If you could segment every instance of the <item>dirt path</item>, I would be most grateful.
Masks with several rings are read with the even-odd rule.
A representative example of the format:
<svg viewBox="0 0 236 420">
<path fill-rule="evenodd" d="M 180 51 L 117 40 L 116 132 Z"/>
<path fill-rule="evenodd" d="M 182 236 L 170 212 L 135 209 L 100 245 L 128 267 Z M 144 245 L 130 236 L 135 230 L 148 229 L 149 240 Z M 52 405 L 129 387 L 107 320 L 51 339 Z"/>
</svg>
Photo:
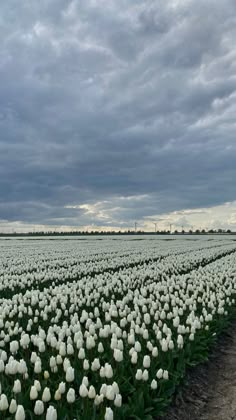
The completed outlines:
<svg viewBox="0 0 236 420">
<path fill-rule="evenodd" d="M 215 372 L 210 382 L 210 389 L 209 398 L 200 417 L 201 420 L 231 420 L 236 419 L 236 327 L 227 348 L 221 350 L 222 356 L 215 367 Z"/>
<path fill-rule="evenodd" d="M 187 388 L 183 392 L 182 398 L 177 397 L 167 416 L 161 420 L 236 420 L 236 321 L 229 332 L 222 337 L 211 357 L 209 362 L 203 366 L 197 367 L 195 371 L 190 374 Z"/>
</svg>

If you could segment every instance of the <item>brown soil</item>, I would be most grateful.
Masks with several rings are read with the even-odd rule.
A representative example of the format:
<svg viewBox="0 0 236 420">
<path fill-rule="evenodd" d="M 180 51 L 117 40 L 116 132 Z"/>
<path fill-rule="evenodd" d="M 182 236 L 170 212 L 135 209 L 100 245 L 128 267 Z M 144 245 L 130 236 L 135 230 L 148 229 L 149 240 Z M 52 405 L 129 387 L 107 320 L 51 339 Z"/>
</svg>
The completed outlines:
<svg viewBox="0 0 236 420">
<path fill-rule="evenodd" d="M 160 419 L 165 420 L 236 420 L 236 322 L 234 321 L 230 330 L 221 338 L 211 356 L 209 362 L 194 369 L 189 375 L 188 384 L 182 392 L 182 397 L 178 395 L 166 416 Z"/>
</svg>

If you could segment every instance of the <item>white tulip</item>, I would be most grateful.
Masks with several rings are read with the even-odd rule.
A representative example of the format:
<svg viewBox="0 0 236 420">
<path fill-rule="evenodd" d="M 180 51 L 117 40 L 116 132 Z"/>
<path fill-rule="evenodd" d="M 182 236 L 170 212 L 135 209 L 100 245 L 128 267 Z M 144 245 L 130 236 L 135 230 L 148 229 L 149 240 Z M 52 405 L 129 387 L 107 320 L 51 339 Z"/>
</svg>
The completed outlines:
<svg viewBox="0 0 236 420">
<path fill-rule="evenodd" d="M 15 394 L 17 394 L 21 392 L 21 383 L 19 379 L 18 379 L 14 381 L 13 392 Z"/>
<path fill-rule="evenodd" d="M 114 351 L 113 356 L 116 361 L 119 362 L 123 361 L 123 353 L 122 351 L 118 349 L 114 349 Z"/>
<path fill-rule="evenodd" d="M 54 397 L 55 400 L 57 401 L 61 400 L 61 393 L 59 389 L 58 388 L 55 392 Z"/>
<path fill-rule="evenodd" d="M 15 399 L 12 399 L 10 403 L 9 410 L 10 413 L 12 414 L 16 413 L 17 409 L 17 403 Z"/>
<path fill-rule="evenodd" d="M 116 394 L 114 402 L 114 405 L 117 407 L 121 407 L 122 403 L 122 396 L 120 394 Z"/>
<path fill-rule="evenodd" d="M 142 380 L 142 378 L 143 374 L 141 369 L 138 369 L 135 376 L 136 380 Z"/>
<path fill-rule="evenodd" d="M 1 358 L 0 363 L 0 373 L 4 372 L 5 369 L 4 362 Z"/>
<path fill-rule="evenodd" d="M 156 376 L 159 380 L 160 379 L 163 377 L 163 369 L 159 369 L 156 374 Z"/>
<path fill-rule="evenodd" d="M 142 377 L 143 381 L 147 381 L 149 377 L 149 374 L 147 369 L 145 369 L 142 374 Z"/>
<path fill-rule="evenodd" d="M 163 375 L 163 379 L 168 380 L 169 378 L 169 374 L 167 370 L 164 370 Z"/>
<path fill-rule="evenodd" d="M 44 405 L 43 401 L 39 400 L 37 400 L 35 404 L 34 410 L 34 414 L 37 415 L 42 415 L 44 411 Z"/>
<path fill-rule="evenodd" d="M 112 399 L 113 401 L 115 397 L 115 393 L 113 388 L 112 385 L 108 385 L 106 391 L 106 397 L 107 399 L 112 401 Z"/>
<path fill-rule="evenodd" d="M 85 370 L 89 370 L 90 365 L 88 360 L 86 359 L 84 359 L 83 364 L 83 369 Z"/>
<path fill-rule="evenodd" d="M 7 396 L 4 394 L 3 393 L 0 397 L 0 411 L 4 411 L 8 409 L 9 406 Z"/>
<path fill-rule="evenodd" d="M 44 371 L 44 379 L 47 379 L 45 380 L 49 379 L 50 375 L 48 371 Z"/>
<path fill-rule="evenodd" d="M 80 386 L 79 391 L 80 396 L 83 398 L 87 397 L 88 393 L 88 390 L 85 384 L 83 382 Z"/>
<path fill-rule="evenodd" d="M 67 402 L 71 404 L 74 403 L 75 399 L 75 390 L 72 388 L 70 388 L 67 393 Z"/>
<path fill-rule="evenodd" d="M 84 348 L 80 348 L 78 355 L 78 358 L 82 360 L 85 359 L 85 352 Z"/>
<path fill-rule="evenodd" d="M 36 400 L 38 397 L 38 392 L 36 386 L 31 386 L 30 393 L 30 400 Z"/>
<path fill-rule="evenodd" d="M 157 388 L 157 382 L 154 378 L 151 383 L 151 388 L 152 390 L 156 390 Z"/>
<path fill-rule="evenodd" d="M 145 368 L 149 368 L 151 363 L 151 361 L 150 356 L 146 355 L 145 357 L 144 355 L 143 362 L 143 367 Z"/>
<path fill-rule="evenodd" d="M 66 381 L 69 382 L 73 382 L 74 380 L 75 375 L 74 374 L 74 368 L 73 368 L 70 366 L 69 366 L 66 371 Z"/>
<path fill-rule="evenodd" d="M 89 385 L 88 377 L 86 376 L 84 376 L 82 380 L 82 382 L 87 388 Z"/>
<path fill-rule="evenodd" d="M 96 395 L 96 392 L 94 386 L 91 385 L 89 388 L 88 392 L 88 396 L 90 399 L 94 399 Z"/>
<path fill-rule="evenodd" d="M 34 385 L 38 392 L 42 391 L 41 390 L 41 385 L 39 381 L 38 380 L 34 380 Z"/>
<path fill-rule="evenodd" d="M 98 351 L 99 353 L 103 353 L 104 352 L 104 348 L 102 343 L 100 342 L 98 345 Z"/>
<path fill-rule="evenodd" d="M 44 391 L 43 389 L 42 400 L 43 402 L 47 402 L 51 400 L 51 396 L 50 389 L 47 387 L 45 387 Z"/>
<path fill-rule="evenodd" d="M 57 420 L 57 413 L 56 409 L 53 406 L 49 406 L 46 413 L 46 420 Z"/>
<path fill-rule="evenodd" d="M 34 370 L 34 372 L 38 374 L 41 373 L 42 369 L 41 360 L 37 360 L 35 363 Z"/>
<path fill-rule="evenodd" d="M 110 407 L 106 407 L 105 415 L 104 420 L 113 420 L 114 418 L 113 412 L 111 408 Z"/>
<path fill-rule="evenodd" d="M 24 407 L 22 405 L 18 405 L 15 416 L 15 420 L 25 420 L 26 417 Z"/>
<path fill-rule="evenodd" d="M 92 371 L 96 371 L 100 369 L 100 362 L 98 358 L 94 359 L 94 360 L 91 365 L 91 369 Z"/>
<path fill-rule="evenodd" d="M 60 382 L 59 386 L 58 387 L 59 390 L 61 394 L 64 394 L 66 390 L 66 384 L 64 382 Z"/>
</svg>

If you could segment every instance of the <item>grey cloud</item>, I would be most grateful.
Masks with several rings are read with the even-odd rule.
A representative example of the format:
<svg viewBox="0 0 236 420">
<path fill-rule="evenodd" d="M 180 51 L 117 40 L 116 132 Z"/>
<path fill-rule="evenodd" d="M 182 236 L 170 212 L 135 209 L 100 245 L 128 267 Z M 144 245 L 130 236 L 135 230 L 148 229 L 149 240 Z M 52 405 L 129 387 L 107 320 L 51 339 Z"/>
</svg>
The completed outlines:
<svg viewBox="0 0 236 420">
<path fill-rule="evenodd" d="M 0 34 L 2 42 L 0 57 L 0 219 L 24 221 L 34 223 L 56 223 L 62 219 L 69 224 L 91 222 L 91 215 L 84 211 L 65 208 L 68 204 L 94 204 L 98 202 L 109 201 L 105 206 L 110 218 L 104 219 L 94 214 L 92 219 L 99 223 L 129 224 L 131 220 L 182 209 L 211 206 L 235 199 L 235 128 L 234 121 L 236 81 L 235 16 L 236 6 L 233 0 L 217 3 L 213 0 L 180 2 L 164 1 L 153 2 L 148 0 L 133 4 L 126 0 L 110 2 L 91 0 L 24 2 L 10 0 L 1 6 Z M 147 196 L 139 201 L 131 200 L 124 205 L 120 196 Z"/>
</svg>

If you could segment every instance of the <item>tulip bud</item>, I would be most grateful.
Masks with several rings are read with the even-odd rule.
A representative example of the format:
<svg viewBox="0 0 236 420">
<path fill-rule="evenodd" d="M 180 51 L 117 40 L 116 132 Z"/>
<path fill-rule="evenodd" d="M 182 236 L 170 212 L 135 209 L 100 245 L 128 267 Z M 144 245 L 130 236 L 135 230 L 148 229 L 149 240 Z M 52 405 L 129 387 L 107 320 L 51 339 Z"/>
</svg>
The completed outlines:
<svg viewBox="0 0 236 420">
<path fill-rule="evenodd" d="M 102 343 L 100 342 L 98 345 L 98 351 L 99 353 L 103 353 L 104 352 L 104 348 Z"/>
<path fill-rule="evenodd" d="M 15 394 L 17 394 L 21 392 L 21 383 L 19 379 L 18 379 L 14 381 L 13 392 Z"/>
<path fill-rule="evenodd" d="M 106 391 L 106 397 L 107 399 L 112 401 L 113 399 L 114 401 L 115 395 L 114 390 L 112 386 L 113 385 L 108 385 Z"/>
<path fill-rule="evenodd" d="M 142 377 L 143 381 L 147 381 L 149 377 L 149 374 L 147 369 L 145 369 L 142 374 Z"/>
<path fill-rule="evenodd" d="M 57 413 L 56 409 L 52 406 L 49 406 L 47 410 L 46 416 L 46 420 L 57 420 Z"/>
<path fill-rule="evenodd" d="M 63 360 L 60 354 L 56 356 L 56 361 L 57 365 L 61 365 L 63 362 Z"/>
<path fill-rule="evenodd" d="M 183 341 L 183 336 L 182 335 L 178 335 L 177 340 L 177 342 L 178 348 L 182 349 L 183 347 L 184 342 Z"/>
<path fill-rule="evenodd" d="M 104 420 L 113 420 L 114 418 L 112 409 L 110 407 L 106 407 L 106 410 Z"/>
<path fill-rule="evenodd" d="M 36 360 L 37 362 L 37 357 L 38 357 L 36 353 L 37 352 L 33 352 L 32 351 L 30 360 L 32 364 L 35 364 Z"/>
<path fill-rule="evenodd" d="M 82 380 L 82 382 L 87 388 L 89 385 L 88 377 L 86 376 L 84 376 Z"/>
<path fill-rule="evenodd" d="M 41 361 L 42 360 L 37 360 L 35 363 L 34 370 L 34 372 L 38 374 L 39 372 L 40 374 L 42 370 Z"/>
<path fill-rule="evenodd" d="M 84 370 L 88 370 L 90 365 L 89 366 L 89 362 L 86 358 L 83 363 L 83 368 Z"/>
<path fill-rule="evenodd" d="M 35 386 L 31 386 L 30 395 L 30 400 L 36 400 L 38 397 L 38 392 L 36 387 Z"/>
<path fill-rule="evenodd" d="M 25 415 L 25 411 L 23 406 L 22 405 L 18 405 L 15 416 L 15 420 L 25 420 L 26 416 Z"/>
<path fill-rule="evenodd" d="M 91 385 L 88 392 L 88 396 L 90 399 L 94 399 L 96 395 L 96 392 L 94 386 Z"/>
<path fill-rule="evenodd" d="M 39 400 L 37 400 L 35 404 L 34 410 L 34 414 L 37 415 L 42 415 L 44 411 L 44 406 L 43 401 Z"/>
<path fill-rule="evenodd" d="M 1 358 L 0 363 L 0 373 L 4 372 L 5 369 L 4 362 Z"/>
<path fill-rule="evenodd" d="M 140 369 L 138 369 L 135 376 L 136 380 L 142 380 L 142 370 Z"/>
<path fill-rule="evenodd" d="M 39 381 L 38 380 L 34 380 L 34 385 L 36 388 L 39 393 L 41 390 L 41 385 Z"/>
<path fill-rule="evenodd" d="M 113 389 L 115 394 L 119 394 L 119 387 L 117 383 L 117 382 L 114 381 L 112 384 Z"/>
<path fill-rule="evenodd" d="M 102 385 L 100 389 L 100 395 L 103 395 L 105 398 L 107 390 L 107 385 L 106 384 L 102 384 Z"/>
<path fill-rule="evenodd" d="M 67 368 L 66 373 L 66 381 L 69 382 L 73 382 L 74 380 L 74 368 L 72 368 L 71 366 Z"/>
<path fill-rule="evenodd" d="M 18 341 L 15 340 L 15 341 L 10 342 L 10 352 L 13 354 L 17 353 L 18 349 L 19 349 L 19 345 Z"/>
<path fill-rule="evenodd" d="M 92 371 L 96 371 L 100 369 L 100 362 L 98 358 L 97 358 L 92 362 L 91 369 Z"/>
<path fill-rule="evenodd" d="M 3 393 L 0 397 L 0 411 L 4 411 L 8 409 L 9 406 L 7 396 L 4 394 Z"/>
<path fill-rule="evenodd" d="M 167 370 L 164 370 L 163 375 L 163 379 L 168 380 L 169 378 L 169 374 Z"/>
<path fill-rule="evenodd" d="M 81 360 L 85 359 L 85 352 L 84 348 L 80 348 L 78 355 L 78 358 Z"/>
<path fill-rule="evenodd" d="M 103 395 L 96 395 L 94 402 L 95 406 L 99 406 L 103 401 L 104 397 Z"/>
<path fill-rule="evenodd" d="M 49 379 L 50 376 L 48 371 L 44 371 L 44 379 L 47 379 L 45 380 Z"/>
<path fill-rule="evenodd" d="M 111 378 L 113 377 L 113 371 L 111 365 L 110 366 L 107 362 L 105 365 L 105 374 L 106 378 L 110 379 Z"/>
<path fill-rule="evenodd" d="M 70 388 L 67 393 L 67 402 L 70 403 L 74 403 L 75 399 L 75 390 L 72 388 Z"/>
<path fill-rule="evenodd" d="M 45 387 L 45 388 L 42 395 L 42 400 L 43 402 L 47 402 L 50 401 L 51 397 L 50 389 L 47 387 Z"/>
<path fill-rule="evenodd" d="M 117 407 L 121 407 L 122 403 L 122 396 L 120 394 L 116 394 L 114 402 L 114 405 Z"/>
<path fill-rule="evenodd" d="M 61 400 L 61 394 L 58 388 L 55 392 L 54 397 L 55 400 L 57 401 Z"/>
<path fill-rule="evenodd" d="M 66 390 L 66 384 L 64 382 L 60 382 L 59 386 L 58 387 L 59 390 L 61 394 L 64 394 Z"/>
<path fill-rule="evenodd" d="M 10 404 L 9 409 L 10 414 L 12 414 L 16 413 L 17 409 L 17 403 L 15 399 L 12 399 Z"/>
<path fill-rule="evenodd" d="M 86 386 L 84 386 L 86 385 L 82 383 L 80 386 L 79 391 L 80 396 L 83 398 L 87 397 L 88 394 L 88 390 Z"/>
<path fill-rule="evenodd" d="M 138 356 L 137 352 L 134 350 L 132 353 L 131 359 L 131 363 L 133 364 L 137 364 Z"/>
<path fill-rule="evenodd" d="M 161 344 L 162 350 L 163 352 L 167 352 L 168 350 L 168 341 L 167 343 L 166 339 L 162 339 Z"/>
<path fill-rule="evenodd" d="M 154 378 L 151 383 L 151 388 L 152 390 L 156 390 L 157 388 L 157 382 Z"/>
<path fill-rule="evenodd" d="M 153 357 L 157 357 L 158 355 L 158 348 L 157 347 L 153 347 L 152 351 L 152 355 Z"/>
<path fill-rule="evenodd" d="M 159 380 L 160 379 L 163 377 L 163 369 L 159 369 L 157 372 L 156 376 Z"/>
<path fill-rule="evenodd" d="M 118 349 L 114 349 L 114 353 L 113 356 L 116 361 L 119 362 L 123 361 L 123 351 L 122 351 Z"/>
<path fill-rule="evenodd" d="M 143 367 L 145 368 L 149 368 L 151 363 L 150 356 L 146 355 L 145 357 L 144 355 L 143 362 Z"/>
</svg>

